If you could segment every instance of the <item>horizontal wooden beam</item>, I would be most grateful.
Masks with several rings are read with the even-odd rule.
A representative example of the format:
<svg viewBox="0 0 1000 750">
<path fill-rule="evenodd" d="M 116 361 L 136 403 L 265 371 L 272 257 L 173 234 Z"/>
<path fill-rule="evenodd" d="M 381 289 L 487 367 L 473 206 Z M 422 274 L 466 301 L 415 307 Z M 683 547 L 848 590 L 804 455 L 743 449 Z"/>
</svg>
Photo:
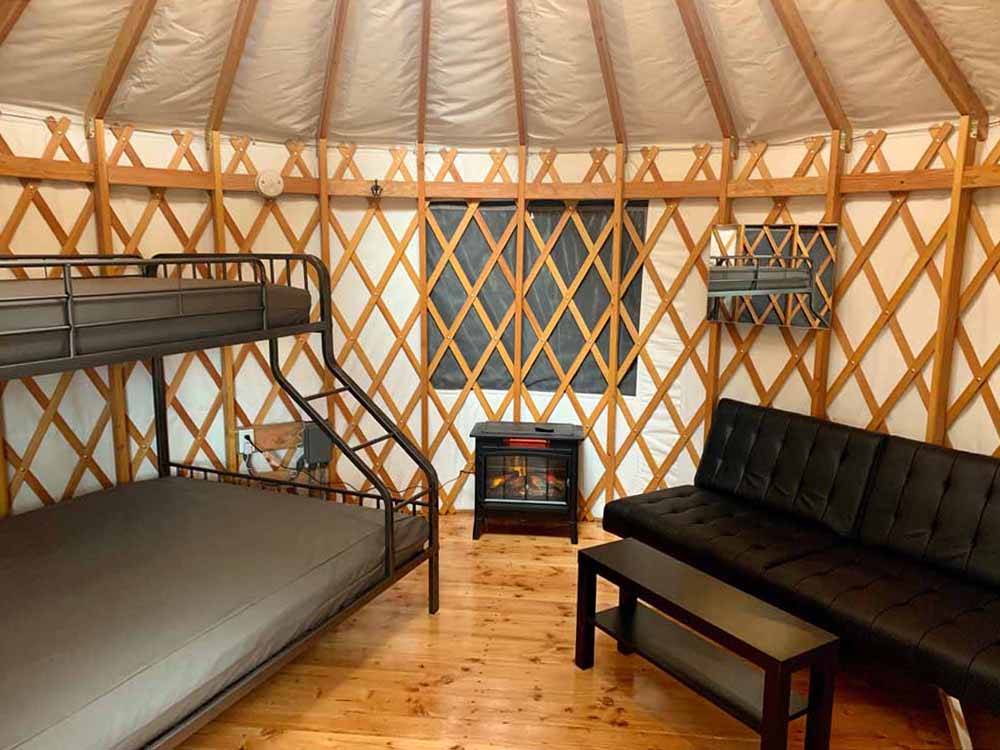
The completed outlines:
<svg viewBox="0 0 1000 750">
<path fill-rule="evenodd" d="M 928 169 L 852 175 L 844 174 L 840 191 L 845 194 L 884 193 L 951 189 L 952 169 Z M 93 164 L 0 154 L 0 176 L 37 180 L 94 183 L 95 173 Z M 183 170 L 115 165 L 108 168 L 110 184 L 167 189 L 213 190 L 212 174 Z M 825 180 L 820 177 L 798 177 L 744 180 L 730 183 L 727 193 L 732 198 L 815 196 L 825 195 Z M 652 181 L 625 183 L 626 199 L 679 199 L 719 196 L 720 180 L 692 181 Z M 517 183 L 427 181 L 427 197 L 437 199 L 516 199 Z M 566 183 L 526 184 L 526 198 L 565 200 L 614 199 L 614 183 Z M 964 170 L 962 189 L 1000 188 L 1000 166 L 974 166 Z M 331 195 L 370 196 L 372 183 L 368 180 L 330 180 Z M 319 178 L 288 176 L 284 178 L 286 194 L 319 195 Z M 417 197 L 417 182 L 380 181 L 383 197 L 413 198 Z M 254 176 L 245 174 L 223 175 L 223 188 L 230 191 L 254 192 L 256 188 Z"/>
<path fill-rule="evenodd" d="M 721 190 L 721 180 L 696 180 L 694 181 L 673 181 L 627 182 L 624 189 L 626 199 L 651 199 L 667 197 L 674 198 L 718 198 Z"/>
<path fill-rule="evenodd" d="M 887 4 L 921 56 L 960 114 L 970 116 L 975 123 L 976 137 L 980 140 L 987 138 L 988 114 L 982 101 L 946 46 L 917 0 L 886 0 Z"/>
</svg>

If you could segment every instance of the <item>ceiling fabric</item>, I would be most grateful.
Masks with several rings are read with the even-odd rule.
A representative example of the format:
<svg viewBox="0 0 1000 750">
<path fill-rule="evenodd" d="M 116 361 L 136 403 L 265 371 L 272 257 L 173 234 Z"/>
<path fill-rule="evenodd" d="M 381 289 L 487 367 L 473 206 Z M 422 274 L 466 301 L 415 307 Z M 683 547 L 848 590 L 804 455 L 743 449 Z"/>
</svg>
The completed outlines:
<svg viewBox="0 0 1000 750">
<path fill-rule="evenodd" d="M 954 116 L 956 111 L 885 4 L 874 0 L 798 0 L 798 8 L 855 129 L 906 126 Z M 433 0 L 427 102 L 427 143 L 484 148 L 516 144 L 517 130 L 505 0 Z M 674 2 L 667 0 L 600 0 L 630 144 L 678 144 L 719 140 L 719 128 Z M 327 64 L 327 53 L 338 0 L 266 0 L 259 3 L 224 117 L 224 130 L 270 140 L 315 137 Z M 157 129 L 204 128 L 234 20 L 238 0 L 159 0 L 106 117 Z M 375 145 L 409 143 L 417 136 L 421 0 L 354 0 L 347 15 L 341 60 L 330 118 L 329 139 Z M 830 129 L 769 0 L 698 0 L 701 17 L 740 136 L 747 139 L 791 139 Z M 529 144 L 571 149 L 613 144 L 614 134 L 585 0 L 517 0 Z M 131 0 L 33 0 L 0 49 L 0 104 L 81 115 L 127 12 Z M 1000 3 L 995 0 L 920 0 L 938 32 L 992 113 L 1000 106 Z"/>
</svg>

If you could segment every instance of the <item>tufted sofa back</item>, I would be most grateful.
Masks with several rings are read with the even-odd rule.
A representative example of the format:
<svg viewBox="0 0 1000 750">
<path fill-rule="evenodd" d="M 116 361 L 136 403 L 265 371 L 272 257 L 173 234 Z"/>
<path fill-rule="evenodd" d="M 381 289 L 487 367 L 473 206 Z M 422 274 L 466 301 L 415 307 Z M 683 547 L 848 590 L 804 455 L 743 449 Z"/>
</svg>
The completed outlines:
<svg viewBox="0 0 1000 750">
<path fill-rule="evenodd" d="M 987 456 L 957 451 L 903 438 L 886 438 L 859 531 L 862 541 L 870 545 L 884 547 L 993 585 L 1000 585 L 1000 460 Z"/>
<path fill-rule="evenodd" d="M 823 524 L 842 536 L 854 536 L 859 514 L 884 437 L 878 434 L 789 412 L 723 399 L 717 405 L 710 435 L 695 478 L 697 487 L 732 494 L 749 502 L 767 505 Z"/>
</svg>

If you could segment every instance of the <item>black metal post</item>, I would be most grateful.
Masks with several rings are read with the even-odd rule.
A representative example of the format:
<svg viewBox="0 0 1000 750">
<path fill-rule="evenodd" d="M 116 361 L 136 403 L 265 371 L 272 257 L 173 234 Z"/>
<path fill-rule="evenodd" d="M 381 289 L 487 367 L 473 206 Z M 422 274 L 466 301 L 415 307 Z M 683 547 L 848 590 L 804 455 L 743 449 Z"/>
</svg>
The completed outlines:
<svg viewBox="0 0 1000 750">
<path fill-rule="evenodd" d="M 362 474 L 375 489 L 381 498 L 381 504 L 385 513 L 385 544 L 384 549 L 386 577 L 391 578 L 395 570 L 394 517 L 394 501 L 388 488 L 372 469 L 359 456 L 333 429 L 328 420 L 323 418 L 287 379 L 281 369 L 277 338 L 269 339 L 269 362 L 275 382 L 289 395 L 300 409 L 315 423 L 319 426 L 335 446 Z M 324 349 L 327 348 L 327 339 L 330 334 L 328 330 L 323 332 Z"/>
<path fill-rule="evenodd" d="M 169 437 L 167 414 L 168 407 L 166 393 L 166 381 L 162 357 L 153 357 L 152 362 L 152 379 L 154 402 L 155 428 L 157 447 L 157 463 L 159 476 L 162 478 L 170 476 L 170 460 Z"/>
</svg>

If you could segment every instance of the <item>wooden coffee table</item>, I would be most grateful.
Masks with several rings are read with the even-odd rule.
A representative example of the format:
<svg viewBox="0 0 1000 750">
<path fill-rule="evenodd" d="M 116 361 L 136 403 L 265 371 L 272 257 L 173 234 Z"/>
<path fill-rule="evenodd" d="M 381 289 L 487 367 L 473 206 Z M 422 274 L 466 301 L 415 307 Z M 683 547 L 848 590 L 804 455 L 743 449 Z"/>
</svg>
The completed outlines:
<svg viewBox="0 0 1000 750">
<path fill-rule="evenodd" d="M 583 670 L 593 667 L 595 627 L 615 638 L 622 653 L 636 652 L 760 734 L 762 750 L 786 750 L 789 721 L 807 715 L 805 750 L 829 749 L 838 643 L 837 637 L 638 541 L 627 538 L 578 552 L 578 585 L 576 665 Z M 598 575 L 619 586 L 619 606 L 596 613 L 596 582 Z M 810 670 L 808 699 L 791 690 L 791 674 L 806 668 Z"/>
</svg>

